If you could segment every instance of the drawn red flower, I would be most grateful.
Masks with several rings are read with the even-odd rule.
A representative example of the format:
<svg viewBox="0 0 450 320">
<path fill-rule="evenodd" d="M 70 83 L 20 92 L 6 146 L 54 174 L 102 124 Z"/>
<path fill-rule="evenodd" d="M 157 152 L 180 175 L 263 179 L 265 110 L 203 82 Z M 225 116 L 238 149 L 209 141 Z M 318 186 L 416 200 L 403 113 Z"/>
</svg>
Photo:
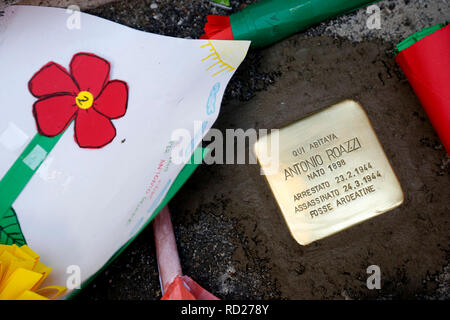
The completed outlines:
<svg viewBox="0 0 450 320">
<path fill-rule="evenodd" d="M 111 120 L 123 117 L 127 111 L 128 93 L 128 86 L 126 82 L 119 80 L 110 80 L 110 62 L 91 53 L 76 53 L 70 63 L 70 74 L 65 68 L 54 62 L 49 62 L 33 75 L 28 85 L 30 93 L 38 99 L 33 106 L 33 113 L 40 134 L 49 137 L 53 137 L 62 133 L 74 119 L 75 123 L 74 136 L 79 146 L 83 148 L 101 148 L 110 143 L 116 137 L 116 129 Z"/>
</svg>

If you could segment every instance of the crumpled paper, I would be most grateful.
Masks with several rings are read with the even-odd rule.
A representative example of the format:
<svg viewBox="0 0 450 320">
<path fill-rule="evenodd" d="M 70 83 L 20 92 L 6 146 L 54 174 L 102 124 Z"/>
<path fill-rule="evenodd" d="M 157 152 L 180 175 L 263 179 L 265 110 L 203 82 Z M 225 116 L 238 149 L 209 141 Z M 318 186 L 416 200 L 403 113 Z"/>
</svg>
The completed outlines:
<svg viewBox="0 0 450 320">
<path fill-rule="evenodd" d="M 40 256 L 32 250 L 26 245 L 19 247 L 16 245 L 0 245 L 0 300 L 44 300 L 55 299 L 65 294 L 66 288 L 61 286 L 50 286 L 39 288 L 53 269 L 39 262 Z"/>
</svg>

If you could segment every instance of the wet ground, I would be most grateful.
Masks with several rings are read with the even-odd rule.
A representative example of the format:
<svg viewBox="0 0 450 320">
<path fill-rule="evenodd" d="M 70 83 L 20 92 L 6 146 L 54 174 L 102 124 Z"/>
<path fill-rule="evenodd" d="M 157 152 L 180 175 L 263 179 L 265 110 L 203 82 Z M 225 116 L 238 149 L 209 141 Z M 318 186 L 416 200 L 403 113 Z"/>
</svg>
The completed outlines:
<svg viewBox="0 0 450 320">
<path fill-rule="evenodd" d="M 448 212 L 449 208 L 450 160 L 406 79 L 394 60 L 393 45 L 420 28 L 450 19 L 449 3 L 445 0 L 435 1 L 381 1 L 382 30 L 368 30 L 365 24 L 368 16 L 364 10 L 321 24 L 265 49 L 252 50 L 229 84 L 216 127 L 223 131 L 228 128 L 278 128 L 311 112 L 348 98 L 362 102 L 405 192 L 405 201 L 402 207 L 305 247 L 300 246 L 291 237 L 268 187 L 256 165 L 202 165 L 170 203 L 183 271 L 220 298 L 227 299 L 395 299 L 399 298 L 446 299 L 450 297 L 449 271 L 450 245 Z M 210 6 L 206 1 L 144 1 L 133 0 L 113 2 L 91 9 L 87 12 L 142 30 L 171 36 L 199 38 L 207 14 L 228 12 Z M 87 300 L 110 299 L 159 299 L 161 295 L 151 228 L 147 228 L 108 269 L 90 284 L 77 298 Z M 381 267 L 382 290 L 368 290 L 366 268 L 374 264 Z M 234 11 L 244 7 L 244 1 L 232 1 Z"/>
</svg>

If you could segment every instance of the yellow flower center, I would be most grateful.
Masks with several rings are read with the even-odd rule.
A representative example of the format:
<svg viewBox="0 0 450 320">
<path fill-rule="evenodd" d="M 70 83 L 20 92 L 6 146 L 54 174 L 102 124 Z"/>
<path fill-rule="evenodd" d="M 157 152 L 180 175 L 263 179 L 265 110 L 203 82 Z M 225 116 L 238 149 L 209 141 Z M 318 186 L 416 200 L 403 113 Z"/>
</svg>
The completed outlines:
<svg viewBox="0 0 450 320">
<path fill-rule="evenodd" d="M 79 108 L 84 109 L 89 109 L 93 104 L 94 100 L 93 96 L 90 92 L 86 91 L 81 91 L 77 96 L 75 100 L 76 100 L 76 104 L 77 104 Z"/>
</svg>

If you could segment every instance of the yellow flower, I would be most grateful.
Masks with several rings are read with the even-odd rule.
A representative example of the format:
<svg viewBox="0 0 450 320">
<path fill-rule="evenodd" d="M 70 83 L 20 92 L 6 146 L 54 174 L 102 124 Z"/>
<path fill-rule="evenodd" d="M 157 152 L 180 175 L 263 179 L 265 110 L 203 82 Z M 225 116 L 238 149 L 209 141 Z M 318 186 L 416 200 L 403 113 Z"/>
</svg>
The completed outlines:
<svg viewBox="0 0 450 320">
<path fill-rule="evenodd" d="M 51 286 L 39 288 L 43 282 L 51 272 L 52 268 L 46 266 L 39 261 L 40 256 L 25 245 L 19 247 L 15 244 L 11 245 L 0 245 L 0 300 L 43 300 L 56 299 L 65 293 L 66 288 L 59 286 Z"/>
</svg>

